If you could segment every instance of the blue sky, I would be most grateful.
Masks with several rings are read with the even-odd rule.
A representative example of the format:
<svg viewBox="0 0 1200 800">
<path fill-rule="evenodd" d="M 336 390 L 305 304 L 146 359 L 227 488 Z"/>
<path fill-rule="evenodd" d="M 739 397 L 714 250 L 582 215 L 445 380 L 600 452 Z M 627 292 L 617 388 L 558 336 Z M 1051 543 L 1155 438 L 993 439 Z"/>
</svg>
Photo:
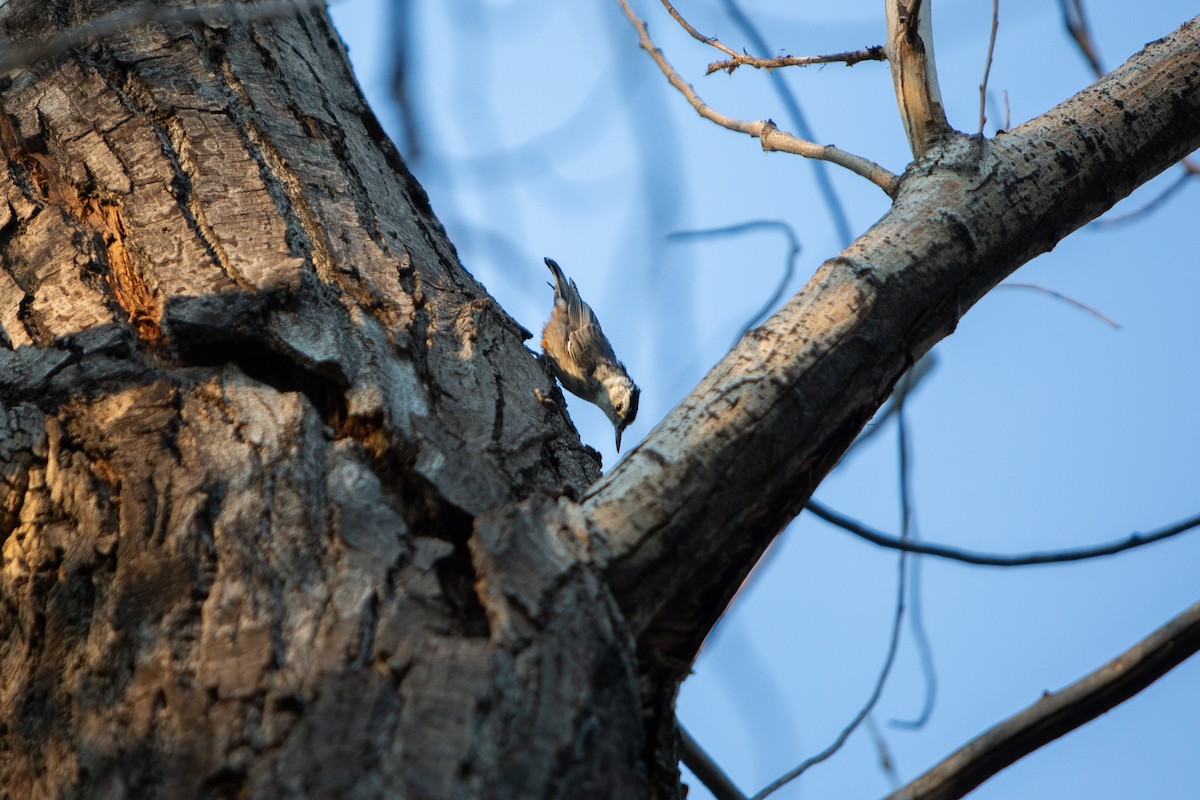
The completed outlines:
<svg viewBox="0 0 1200 800">
<path fill-rule="evenodd" d="M 791 224 L 803 247 L 788 295 L 842 247 L 808 161 L 760 151 L 757 142 L 701 120 L 656 70 L 614 1 L 587 3 L 448 1 L 414 4 L 413 86 L 424 156 L 413 165 L 467 267 L 529 330 L 539 331 L 551 305 L 542 256 L 554 256 L 578 283 L 643 391 L 640 416 L 625 441 L 642 438 L 725 352 L 782 275 L 787 243 L 773 231 L 681 243 L 667 234 L 772 218 Z M 1200 512 L 1200 425 L 1197 421 L 1200 265 L 1193 239 L 1200 189 L 1196 180 L 1153 214 L 1125 226 L 1084 228 L 1012 276 L 1067 294 L 1117 320 L 1120 330 L 1038 291 L 998 288 L 968 313 L 955 334 L 935 348 L 936 367 L 908 403 L 917 527 L 926 540 L 1002 552 L 1078 547 L 1157 527 Z M 1109 660 L 1198 599 L 1200 531 L 1123 555 L 1084 564 L 1005 570 L 921 561 L 921 606 L 939 681 L 932 717 L 918 732 L 895 729 L 889 720 L 915 716 L 924 702 L 924 680 L 909 629 L 875 716 L 903 780 L 911 779 L 987 727 Z M 751 793 L 831 741 L 869 694 L 886 649 L 895 593 L 896 558 L 805 515 L 783 534 L 769 561 L 716 628 L 681 693 L 679 717 L 744 790 Z M 973 793 L 973 798 L 1190 797 L 1200 791 L 1195 762 L 1200 736 L 1200 660 L 1192 660 L 1123 706 L 1007 770 Z M 1089 70 L 1064 34 L 1057 2 L 1004 0 L 992 74 L 988 133 L 1009 114 L 1014 125 L 1041 113 L 1091 82 Z M 885 63 L 783 71 L 819 141 L 833 143 L 901 172 L 909 159 Z M 743 2 L 774 53 L 814 54 L 883 43 L 881 3 L 788 4 Z M 716 52 L 688 38 L 652 0 L 636 1 L 656 41 L 706 101 L 726 113 L 795 128 L 764 72 L 703 75 Z M 992 4 L 975 0 L 938 0 L 933 6 L 939 76 L 952 125 L 974 132 Z M 898 531 L 896 429 L 891 424 L 832 473 L 815 497 L 885 531 Z M 397 142 L 405 139 L 387 87 L 387 61 L 395 44 L 388 3 L 344 0 L 332 8 L 368 100 Z M 1195 5 L 1177 0 L 1139 5 L 1093 0 L 1086 6 L 1105 65 L 1111 68 L 1195 14 Z M 839 754 L 774 797 L 882 797 L 889 789 L 870 736 L 860 730 Z M 855 235 L 887 211 L 887 197 L 863 179 L 831 166 L 828 171 Z M 735 48 L 753 49 L 717 1 L 676 3 L 694 25 Z M 611 428 L 599 410 L 571 398 L 569 409 L 583 439 L 614 461 Z M 1176 177 L 1170 171 L 1119 205 L 1115 213 L 1137 208 Z M 692 778 L 692 798 L 708 795 Z"/>
</svg>

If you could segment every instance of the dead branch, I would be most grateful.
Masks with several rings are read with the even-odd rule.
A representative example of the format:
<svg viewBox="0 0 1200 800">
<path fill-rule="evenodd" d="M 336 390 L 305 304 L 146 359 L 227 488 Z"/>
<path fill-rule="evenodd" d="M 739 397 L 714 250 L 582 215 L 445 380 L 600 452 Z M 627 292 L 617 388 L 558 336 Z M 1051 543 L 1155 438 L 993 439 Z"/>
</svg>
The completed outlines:
<svg viewBox="0 0 1200 800">
<path fill-rule="evenodd" d="M 1039 284 L 1020 282 L 1006 282 L 1001 284 L 996 288 L 1012 288 L 1032 290 L 1043 293 L 1069 304 L 1092 315 L 1111 327 L 1119 330 L 1122 326 L 1117 321 L 1090 305 L 1070 296 Z"/>
<path fill-rule="evenodd" d="M 717 800 L 746 800 L 746 796 L 741 792 L 727 775 L 681 724 L 679 726 L 682 761 L 710 791 Z"/>
<path fill-rule="evenodd" d="M 720 42 L 715 36 L 709 37 L 702 34 L 681 15 L 668 0 L 661 0 L 662 4 L 679 25 L 694 38 L 699 41 L 715 48 L 733 58 L 737 58 L 739 54 Z"/>
<path fill-rule="evenodd" d="M 999 0 L 993 0 L 993 9 L 992 22 L 983 77 L 979 88 L 980 92 L 979 135 L 983 134 L 986 121 L 986 109 L 987 85 L 993 58 L 998 26 L 998 16 Z"/>
<path fill-rule="evenodd" d="M 915 0 L 887 0 L 885 5 L 888 32 L 887 55 L 891 68 L 895 92 L 900 113 L 913 155 L 918 158 L 926 152 L 934 139 L 952 130 L 947 120 L 941 98 L 934 55 L 930 4 Z"/>
<path fill-rule="evenodd" d="M 1126 538 L 1098 546 L 1077 549 L 1010 555 L 991 554 L 965 550 L 937 544 L 904 540 L 881 532 L 835 511 L 815 500 L 810 500 L 805 508 L 825 521 L 876 545 L 892 549 L 928 555 L 975 565 L 1002 567 L 1014 567 L 1064 563 L 1108 556 L 1171 538 L 1200 526 L 1200 514 L 1146 534 L 1134 533 Z"/>
<path fill-rule="evenodd" d="M 634 11 L 627 0 L 617 0 L 623 11 L 638 32 L 640 45 L 652 58 L 669 81 L 688 101 L 700 116 L 730 130 L 758 138 L 764 151 L 780 151 L 832 162 L 844 167 L 876 184 L 890 196 L 895 196 L 898 176 L 869 160 L 842 150 L 833 145 L 820 145 L 800 138 L 788 132 L 779 130 L 771 120 L 745 121 L 728 116 L 714 109 L 702 100 L 691 85 L 682 78 L 651 39 L 645 23 Z"/>
<path fill-rule="evenodd" d="M 883 45 L 874 45 L 855 50 L 825 55 L 807 56 L 784 56 L 773 58 L 760 58 L 744 54 L 736 54 L 725 60 L 712 62 L 707 66 L 706 75 L 719 71 L 731 73 L 740 66 L 748 66 L 758 69 L 772 69 L 791 66 L 804 66 L 833 63 L 843 63 L 848 67 L 864 61 L 886 61 L 887 57 Z"/>
<path fill-rule="evenodd" d="M 1056 693 L 1048 693 L 1031 706 L 988 730 L 920 777 L 888 796 L 887 800 L 954 800 L 962 797 L 989 778 L 1031 752 L 1092 720 L 1143 690 L 1200 649 L 1200 603 L 1196 603 L 1145 639 L 1104 666 Z"/>
</svg>

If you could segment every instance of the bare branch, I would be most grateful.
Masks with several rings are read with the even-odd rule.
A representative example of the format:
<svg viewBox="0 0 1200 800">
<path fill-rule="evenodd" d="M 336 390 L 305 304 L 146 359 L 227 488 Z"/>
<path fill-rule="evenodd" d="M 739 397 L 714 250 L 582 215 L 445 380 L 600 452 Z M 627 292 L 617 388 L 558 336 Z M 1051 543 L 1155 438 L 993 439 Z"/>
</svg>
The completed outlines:
<svg viewBox="0 0 1200 800">
<path fill-rule="evenodd" d="M 828 161 L 844 167 L 875 183 L 890 196 L 894 196 L 899 177 L 870 160 L 841 150 L 833 145 L 819 145 L 778 129 L 771 120 L 745 121 L 728 116 L 707 105 L 678 73 L 651 39 L 644 21 L 637 16 L 627 0 L 617 0 L 623 11 L 638 32 L 641 47 L 650 55 L 671 84 L 681 93 L 702 117 L 730 130 L 746 134 L 759 139 L 764 150 L 785 152 Z"/>
<path fill-rule="evenodd" d="M 1094 45 L 1089 26 L 1087 22 L 1082 0 L 1060 0 L 1064 16 L 1065 25 L 1069 34 L 1075 42 L 1096 77 L 1102 76 L 1105 71 L 1101 64 L 1098 52 Z"/>
<path fill-rule="evenodd" d="M 934 54 L 930 4 L 915 0 L 885 0 L 888 34 L 887 55 L 891 68 L 895 92 L 900 113 L 913 155 L 919 157 L 925 153 L 936 138 L 952 130 L 946 118 L 938 83 Z"/>
<path fill-rule="evenodd" d="M 1010 288 L 1034 290 L 1051 296 L 1069 304 L 1094 316 L 1114 329 L 1119 329 L 1123 326 L 1115 320 L 1093 307 L 1067 295 L 1039 284 L 1020 282 L 1006 282 L 1001 284 L 996 288 Z"/>
<path fill-rule="evenodd" d="M 148 2 L 101 16 L 36 43 L 22 46 L 9 39 L 0 39 L 0 74 L 9 74 L 39 60 L 60 55 L 72 49 L 102 40 L 138 27 L 152 24 L 173 25 L 197 23 L 238 22 L 263 21 L 288 15 L 295 12 L 324 6 L 324 0 L 267 0 L 256 3 L 226 2 L 188 7 L 176 6 L 164 6 L 156 2 Z"/>
<path fill-rule="evenodd" d="M 856 449 L 877 435 L 884 425 L 897 411 L 904 401 L 931 372 L 936 365 L 937 356 L 930 351 L 914 364 L 897 383 L 892 395 L 885 407 L 875 417 L 872 423 L 862 431 L 852 444 L 850 450 Z"/>
<path fill-rule="evenodd" d="M 980 92 L 979 135 L 983 134 L 986 121 L 985 105 L 988 80 L 992 63 L 998 27 L 998 14 L 999 0 L 993 0 L 993 8 L 992 23 L 983 78 L 979 88 Z"/>
<path fill-rule="evenodd" d="M 843 515 L 814 500 L 809 500 L 805 507 L 818 517 L 835 526 L 882 547 L 933 556 L 982 566 L 1013 567 L 1064 563 L 1108 556 L 1170 538 L 1200 526 L 1200 514 L 1146 534 L 1134 533 L 1124 539 L 1088 548 L 1010 555 L 988 554 L 929 543 L 908 541 L 881 532 Z"/>
<path fill-rule="evenodd" d="M 740 55 L 723 44 L 715 37 L 709 37 L 702 34 L 682 17 L 679 13 L 668 0 L 661 0 L 662 4 L 679 25 L 694 38 L 703 43 L 711 46 L 728 55 L 732 58 L 736 58 Z"/>
<path fill-rule="evenodd" d="M 1200 603 L 1197 603 L 1142 641 L 1104 666 L 1056 693 L 1047 694 L 1031 706 L 980 735 L 919 778 L 888 796 L 887 800 L 954 800 L 962 797 L 989 778 L 1031 752 L 1096 718 L 1141 691 L 1200 650 Z"/>
<path fill-rule="evenodd" d="M 863 721 L 869 719 L 872 711 L 881 696 L 895 660 L 905 613 L 905 599 L 909 590 L 910 570 L 907 552 L 902 551 L 898 567 L 899 571 L 897 595 L 891 637 L 886 657 L 870 697 L 857 714 L 828 747 L 805 761 L 764 788 L 751 800 L 761 800 L 799 776 L 813 766 L 826 760 L 836 753 Z M 897 392 L 898 442 L 898 461 L 902 540 L 908 542 L 912 533 L 913 521 L 910 475 L 911 463 L 907 428 L 905 424 L 904 407 L 907 391 Z"/>
<path fill-rule="evenodd" d="M 883 45 L 874 45 L 855 50 L 825 55 L 807 56 L 782 56 L 774 58 L 760 58 L 744 54 L 735 54 L 723 61 L 710 62 L 705 74 L 711 74 L 718 71 L 724 71 L 731 73 L 740 66 L 748 66 L 758 69 L 772 69 L 791 66 L 804 66 L 833 63 L 845 63 L 848 67 L 864 61 L 886 61 L 887 57 Z"/>
<path fill-rule="evenodd" d="M 843 205 L 830 179 L 830 171 L 825 162 L 816 160 L 811 163 L 817 188 L 830 212 L 831 220 L 838 235 L 838 240 L 844 248 L 853 238 Z M 768 72 L 769 80 L 784 107 L 791 126 L 803 138 L 814 140 L 818 138 L 807 120 L 794 91 L 780 73 Z M 771 50 L 763 34 L 741 7 L 737 0 L 720 0 L 720 4 L 751 45 L 762 53 Z"/>
<path fill-rule="evenodd" d="M 932 712 L 936 696 L 937 684 L 933 662 L 932 649 L 924 629 L 920 600 L 920 558 L 914 558 L 910 571 L 910 606 L 909 622 L 920 657 L 926 692 L 921 712 L 914 721 L 893 721 L 893 725 L 900 727 L 919 728 L 924 726 Z M 911 383 L 903 393 L 897 393 L 896 408 L 899 460 L 899 481 L 900 503 L 902 515 L 901 542 L 917 542 L 915 515 L 912 502 L 910 439 L 905 406 L 909 394 L 918 376 L 914 375 L 914 369 L 906 374 L 904 383 L 909 383 L 909 375 L 913 376 Z"/>
<path fill-rule="evenodd" d="M 1095 221 L 1093 225 L 1100 227 L 1116 226 L 1126 224 L 1152 212 L 1163 204 L 1193 178 L 1200 175 L 1200 171 L 1190 159 L 1185 159 L 1180 163 L 1184 171 L 1159 194 L 1142 206 L 1130 212 L 1110 217 L 1105 217 Z"/>
<path fill-rule="evenodd" d="M 682 761 L 718 800 L 747 800 L 745 796 L 719 766 L 680 723 L 678 726 L 681 739 Z"/>
<path fill-rule="evenodd" d="M 880 768 L 887 777 L 893 789 L 899 788 L 902 784 L 895 765 L 895 761 L 892 755 L 888 744 L 873 715 L 869 715 L 865 721 L 865 726 L 874 743 Z"/>
<path fill-rule="evenodd" d="M 392 67 L 389 78 L 391 94 L 402 127 L 403 145 L 402 152 L 410 168 L 417 164 L 423 154 L 417 119 L 417 110 L 411 90 L 412 73 L 411 62 L 414 56 L 416 36 L 413 30 L 413 0 L 395 0 L 390 6 L 390 19 L 392 43 Z"/>
<path fill-rule="evenodd" d="M 888 650 L 884 662 L 869 698 L 851 721 L 845 726 L 832 743 L 771 783 L 751 798 L 751 800 L 761 800 L 801 775 L 810 768 L 828 759 L 840 749 L 849 737 L 869 715 L 880 698 L 895 660 L 905 611 L 905 600 L 907 588 L 907 553 L 902 553 L 899 563 L 899 574 L 896 604 Z"/>
<path fill-rule="evenodd" d="M 799 241 L 790 225 L 780 220 L 755 220 L 749 222 L 712 229 L 673 232 L 667 236 L 673 239 L 696 238 L 737 234 L 754 230 L 771 229 L 782 231 L 787 238 L 789 246 L 784 271 L 773 293 L 763 305 L 738 333 L 733 342 L 735 344 L 773 309 L 782 297 L 795 272 L 795 262 L 801 250 Z"/>
<path fill-rule="evenodd" d="M 706 74 L 724 70 L 731 73 L 739 66 L 743 65 L 766 69 L 790 66 L 800 66 L 830 63 L 844 63 L 848 66 L 867 60 L 881 61 L 886 60 L 883 46 L 872 46 L 836 54 L 813 56 L 786 56 L 774 58 L 762 58 L 751 56 L 745 52 L 738 53 L 722 43 L 715 36 L 711 37 L 702 34 L 683 17 L 668 0 L 661 0 L 662 4 L 679 25 L 696 40 L 713 47 L 730 57 L 723 61 L 713 62 L 709 64 Z"/>
</svg>

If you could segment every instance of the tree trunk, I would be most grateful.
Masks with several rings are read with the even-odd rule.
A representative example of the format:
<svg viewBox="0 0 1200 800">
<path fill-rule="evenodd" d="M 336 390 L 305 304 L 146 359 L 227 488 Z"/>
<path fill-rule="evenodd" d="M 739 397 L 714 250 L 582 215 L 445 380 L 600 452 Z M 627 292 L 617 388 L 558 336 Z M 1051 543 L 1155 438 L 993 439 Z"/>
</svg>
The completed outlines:
<svg viewBox="0 0 1200 800">
<path fill-rule="evenodd" d="M 556 496 L 578 494 L 600 474 L 596 455 L 582 447 L 562 409 L 537 402 L 535 389 L 554 397 L 551 378 L 522 344 L 529 337 L 462 268 L 423 194 L 359 95 L 338 38 L 323 12 L 262 23 L 144 29 L 31 65 L 4 86 L 0 119 L 7 168 L 0 175 L 0 305 L 7 349 L 0 352 L 3 577 L 0 582 L 0 793 L 13 797 L 479 797 L 639 796 L 647 793 L 633 646 L 604 584 L 579 567 L 581 542 L 542 533 Z M 50 23 L 40 0 L 5 7 L 10 36 L 30 38 L 87 21 L 66 8 Z"/>
<path fill-rule="evenodd" d="M 547 370 L 522 344 L 529 336 L 463 269 L 421 190 L 361 99 L 330 21 L 319 11 L 248 24 L 168 25 L 135 31 L 35 62 L 1 83 L 0 264 L 0 470 L 0 794 L 16 797 L 606 798 L 678 795 L 674 695 L 701 641 L 760 552 L 798 509 L 905 369 L 997 281 L 1200 143 L 1200 25 L 1189 23 L 1097 91 L 994 144 L 951 135 L 904 179 L 894 209 L 775 318 L 750 336 L 603 482 L 596 453 L 580 445 Z M 10 0 L 0 11 L 10 36 L 31 41 L 110 9 L 103 3 Z"/>
</svg>

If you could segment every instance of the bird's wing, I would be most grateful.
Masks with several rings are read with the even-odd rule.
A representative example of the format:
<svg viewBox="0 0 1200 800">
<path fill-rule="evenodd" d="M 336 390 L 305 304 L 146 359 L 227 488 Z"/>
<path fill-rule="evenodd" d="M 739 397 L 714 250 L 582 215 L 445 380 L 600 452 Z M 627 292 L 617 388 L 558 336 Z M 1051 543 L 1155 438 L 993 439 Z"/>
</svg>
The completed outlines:
<svg viewBox="0 0 1200 800">
<path fill-rule="evenodd" d="M 573 282 L 571 280 L 568 301 L 568 318 L 569 324 L 568 351 L 577 363 L 584 364 L 590 373 L 596 362 L 606 360 L 615 364 L 617 360 L 611 345 L 602 331 L 599 321 L 589 305 L 581 300 Z"/>
</svg>

